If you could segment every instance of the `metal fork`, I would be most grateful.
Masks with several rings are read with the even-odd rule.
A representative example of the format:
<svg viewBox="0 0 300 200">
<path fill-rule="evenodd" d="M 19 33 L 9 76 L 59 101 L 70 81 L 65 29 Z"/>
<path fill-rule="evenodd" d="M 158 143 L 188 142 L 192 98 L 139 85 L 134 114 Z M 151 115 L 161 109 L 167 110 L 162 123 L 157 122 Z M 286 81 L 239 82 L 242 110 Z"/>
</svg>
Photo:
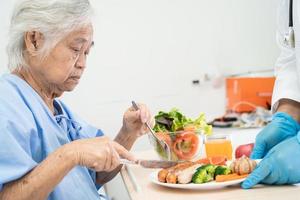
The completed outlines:
<svg viewBox="0 0 300 200">
<path fill-rule="evenodd" d="M 149 122 L 145 122 L 146 127 L 148 128 L 151 134 L 152 138 L 154 137 L 154 138 L 158 143 L 164 150 L 167 154 L 167 158 L 170 162 L 171 158 L 171 151 L 169 145 L 163 140 L 159 139 L 156 135 L 156 134 L 149 124 L 147 123 Z M 139 110 L 139 108 L 135 102 L 136 101 L 132 101 L 132 104 L 135 109 L 135 110 Z"/>
</svg>

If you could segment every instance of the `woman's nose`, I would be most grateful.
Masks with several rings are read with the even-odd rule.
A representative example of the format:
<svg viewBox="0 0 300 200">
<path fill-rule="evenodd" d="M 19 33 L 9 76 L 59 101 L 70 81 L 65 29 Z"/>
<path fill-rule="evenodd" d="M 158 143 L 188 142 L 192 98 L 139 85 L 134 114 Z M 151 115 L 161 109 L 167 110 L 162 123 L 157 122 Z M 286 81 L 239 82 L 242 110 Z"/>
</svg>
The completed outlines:
<svg viewBox="0 0 300 200">
<path fill-rule="evenodd" d="M 75 64 L 76 67 L 81 68 L 85 68 L 86 66 L 86 57 L 84 53 L 83 53 L 81 54 L 80 54 Z"/>
</svg>

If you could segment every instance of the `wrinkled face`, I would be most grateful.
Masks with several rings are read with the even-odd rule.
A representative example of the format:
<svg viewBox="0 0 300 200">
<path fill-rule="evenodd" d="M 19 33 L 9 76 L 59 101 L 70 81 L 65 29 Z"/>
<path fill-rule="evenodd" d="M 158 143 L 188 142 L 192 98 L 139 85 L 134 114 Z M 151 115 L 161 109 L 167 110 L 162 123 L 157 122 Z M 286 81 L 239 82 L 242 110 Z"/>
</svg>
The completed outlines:
<svg viewBox="0 0 300 200">
<path fill-rule="evenodd" d="M 61 93 L 65 91 L 72 91 L 79 82 L 80 79 L 86 66 L 86 60 L 89 53 L 90 49 L 93 44 L 93 28 L 91 24 L 80 29 L 76 30 L 72 32 L 60 41 L 50 52 L 46 58 L 41 61 L 30 66 L 33 71 L 35 76 L 38 76 L 39 79 L 44 81 L 48 84 L 51 89 L 55 90 L 56 93 Z"/>
</svg>

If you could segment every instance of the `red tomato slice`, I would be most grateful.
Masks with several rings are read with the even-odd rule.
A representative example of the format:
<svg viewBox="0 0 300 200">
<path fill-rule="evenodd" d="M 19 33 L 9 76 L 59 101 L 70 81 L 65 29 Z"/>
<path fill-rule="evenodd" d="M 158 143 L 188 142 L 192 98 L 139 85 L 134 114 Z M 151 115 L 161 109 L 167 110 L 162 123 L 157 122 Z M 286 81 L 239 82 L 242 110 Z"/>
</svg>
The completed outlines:
<svg viewBox="0 0 300 200">
<path fill-rule="evenodd" d="M 167 132 L 156 132 L 156 136 L 161 140 L 165 141 L 169 146 L 170 147 L 171 147 L 172 141 L 169 133 Z"/>
<path fill-rule="evenodd" d="M 192 158 L 196 152 L 198 148 L 199 142 L 199 140 L 197 136 L 194 132 L 190 131 L 188 131 L 178 135 L 175 140 L 173 144 L 173 149 L 174 153 L 178 156 L 179 159 L 183 159 L 183 160 Z"/>
</svg>

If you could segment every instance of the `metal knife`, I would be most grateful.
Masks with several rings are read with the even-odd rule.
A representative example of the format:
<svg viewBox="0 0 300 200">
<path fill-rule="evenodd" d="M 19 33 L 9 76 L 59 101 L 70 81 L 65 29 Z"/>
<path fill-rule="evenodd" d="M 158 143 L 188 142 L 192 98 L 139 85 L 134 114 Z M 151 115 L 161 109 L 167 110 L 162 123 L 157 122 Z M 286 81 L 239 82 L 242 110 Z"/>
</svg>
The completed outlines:
<svg viewBox="0 0 300 200">
<path fill-rule="evenodd" d="M 176 161 L 172 161 L 154 160 L 143 160 L 131 161 L 124 159 L 120 159 L 120 163 L 122 164 L 137 165 L 141 166 L 145 168 L 168 168 L 176 165 L 180 163 L 181 162 Z"/>
</svg>

